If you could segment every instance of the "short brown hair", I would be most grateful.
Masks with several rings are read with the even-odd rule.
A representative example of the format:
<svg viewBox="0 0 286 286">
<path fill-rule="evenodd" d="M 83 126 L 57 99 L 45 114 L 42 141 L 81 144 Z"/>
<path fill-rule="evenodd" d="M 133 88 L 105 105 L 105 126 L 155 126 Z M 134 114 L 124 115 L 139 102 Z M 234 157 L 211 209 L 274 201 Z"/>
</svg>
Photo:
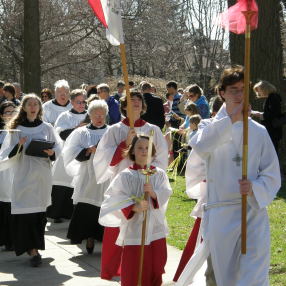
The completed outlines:
<svg viewBox="0 0 286 286">
<path fill-rule="evenodd" d="M 193 84 L 189 86 L 184 90 L 190 93 L 195 93 L 193 94 L 198 95 L 198 97 L 201 97 L 202 93 L 202 89 L 196 84 Z"/>
<path fill-rule="evenodd" d="M 202 118 L 201 117 L 199 114 L 197 114 L 190 117 L 190 124 L 193 124 L 191 123 L 198 125 L 200 122 Z"/>
<path fill-rule="evenodd" d="M 41 99 L 43 95 L 46 94 L 48 95 L 49 99 L 52 99 L 53 98 L 52 91 L 50 89 L 46 88 L 42 89 L 42 90 L 40 94 Z"/>
<path fill-rule="evenodd" d="M 145 113 L 147 109 L 147 106 L 144 99 L 143 95 L 138 91 L 134 89 L 132 89 L 130 93 L 130 97 L 136 97 L 140 99 L 141 99 L 142 103 L 142 110 L 141 115 Z M 126 118 L 127 114 L 127 111 L 125 110 L 127 107 L 127 97 L 126 95 L 120 98 L 120 108 L 121 114 L 123 114 Z"/>
<path fill-rule="evenodd" d="M 149 137 L 145 135 L 138 135 L 134 137 L 131 144 L 127 150 L 126 150 L 124 155 L 130 159 L 131 161 L 135 162 L 135 156 L 134 152 L 135 146 L 137 141 L 141 139 L 145 139 L 149 141 Z M 156 149 L 153 142 L 152 147 L 152 156 L 153 158 L 156 154 Z"/>
<path fill-rule="evenodd" d="M 15 89 L 14 85 L 10 83 L 6 83 L 3 88 L 4 91 L 11 93 L 14 98 L 16 92 Z"/>
<path fill-rule="evenodd" d="M 225 69 L 221 75 L 219 83 L 217 87 L 217 90 L 219 94 L 221 91 L 225 91 L 226 87 L 232 85 L 236 84 L 236 83 L 244 80 L 244 70 L 243 66 L 238 65 Z"/>
</svg>

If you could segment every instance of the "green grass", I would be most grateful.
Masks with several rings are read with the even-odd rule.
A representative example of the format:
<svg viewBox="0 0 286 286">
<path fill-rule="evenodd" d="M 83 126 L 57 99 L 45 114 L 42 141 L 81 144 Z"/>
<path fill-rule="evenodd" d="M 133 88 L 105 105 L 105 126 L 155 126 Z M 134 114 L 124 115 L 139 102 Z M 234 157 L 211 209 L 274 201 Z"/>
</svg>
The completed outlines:
<svg viewBox="0 0 286 286">
<path fill-rule="evenodd" d="M 282 187 L 277 197 L 268 208 L 269 218 L 270 216 L 271 238 L 271 255 L 270 278 L 270 286 L 286 286 L 286 182 Z M 176 182 L 171 182 L 173 190 L 173 194 L 169 202 L 167 213 L 167 217 L 170 233 L 168 239 L 168 243 L 180 249 L 183 249 L 192 229 L 195 219 L 189 215 L 195 204 L 195 200 L 190 200 L 185 193 L 185 181 L 184 177 L 178 176 Z"/>
</svg>

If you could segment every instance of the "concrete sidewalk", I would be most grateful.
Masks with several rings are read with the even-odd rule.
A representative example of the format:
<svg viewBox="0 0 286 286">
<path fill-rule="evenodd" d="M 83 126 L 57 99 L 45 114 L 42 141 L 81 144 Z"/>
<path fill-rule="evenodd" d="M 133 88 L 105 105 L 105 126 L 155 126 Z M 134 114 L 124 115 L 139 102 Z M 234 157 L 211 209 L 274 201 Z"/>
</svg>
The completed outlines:
<svg viewBox="0 0 286 286">
<path fill-rule="evenodd" d="M 120 285 L 119 278 L 112 281 L 108 281 L 100 279 L 100 267 L 101 243 L 96 243 L 93 255 L 86 255 L 85 243 L 79 246 L 70 244 L 66 237 L 68 222 L 57 224 L 52 224 L 48 221 L 46 233 L 46 250 L 41 252 L 43 263 L 39 268 L 31 268 L 29 262 L 29 256 L 25 254 L 17 258 L 13 252 L 0 251 L 0 286 L 8 285 L 12 286 L 16 285 L 21 286 L 30 286 L 34 284 L 36 286 L 49 286 L 70 285 L 97 286 Z M 164 276 L 164 285 L 174 285 L 172 279 L 177 268 L 181 255 L 181 251 L 168 245 L 168 261 L 165 269 L 166 273 Z M 206 283 L 192 284 L 193 285 L 203 286 Z"/>
</svg>

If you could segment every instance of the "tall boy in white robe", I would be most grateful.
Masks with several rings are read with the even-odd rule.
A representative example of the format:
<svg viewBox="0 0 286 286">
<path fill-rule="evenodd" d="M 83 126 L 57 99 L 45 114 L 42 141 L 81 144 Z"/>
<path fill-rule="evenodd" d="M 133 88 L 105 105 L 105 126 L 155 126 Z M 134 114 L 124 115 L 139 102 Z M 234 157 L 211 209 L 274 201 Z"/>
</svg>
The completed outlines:
<svg viewBox="0 0 286 286">
<path fill-rule="evenodd" d="M 197 135 L 191 140 L 191 146 L 200 156 L 206 160 L 207 176 L 207 203 L 204 208 L 204 214 L 202 222 L 203 232 L 203 242 L 185 268 L 176 285 L 188 285 L 195 273 L 210 253 L 212 261 L 217 285 L 224 286 L 269 286 L 268 274 L 270 259 L 270 237 L 268 217 L 266 208 L 274 198 L 281 185 L 279 162 L 271 140 L 265 128 L 249 118 L 248 180 L 241 180 L 242 175 L 241 160 L 242 155 L 243 117 L 242 113 L 243 105 L 244 73 L 242 67 L 236 67 L 225 70 L 221 77 L 219 88 L 220 94 L 225 100 L 225 104 L 212 122 L 204 128 L 198 131 Z M 247 251 L 246 255 L 241 255 L 241 194 L 248 194 L 247 221 Z"/>
</svg>

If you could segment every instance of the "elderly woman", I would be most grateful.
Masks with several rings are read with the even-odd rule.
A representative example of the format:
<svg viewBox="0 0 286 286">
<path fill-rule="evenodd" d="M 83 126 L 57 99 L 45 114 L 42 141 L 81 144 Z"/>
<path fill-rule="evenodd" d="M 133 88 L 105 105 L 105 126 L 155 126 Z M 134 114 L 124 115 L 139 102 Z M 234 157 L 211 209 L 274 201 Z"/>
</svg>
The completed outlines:
<svg viewBox="0 0 286 286">
<path fill-rule="evenodd" d="M 279 142 L 282 138 L 282 124 L 280 123 L 282 116 L 281 109 L 281 105 L 282 101 L 281 97 L 277 92 L 276 87 L 270 83 L 266 81 L 262 80 L 255 84 L 253 88 L 258 98 L 266 98 L 263 108 L 263 112 L 252 111 L 252 116 L 257 117 L 261 120 L 261 122 L 266 128 L 269 134 L 277 153 L 278 150 Z"/>
<path fill-rule="evenodd" d="M 64 165 L 67 173 L 73 177 L 73 181 L 74 193 L 72 198 L 75 206 L 71 221 L 69 227 L 67 236 L 73 244 L 80 244 L 82 240 L 87 239 L 86 249 L 91 255 L 94 247 L 94 238 L 98 241 L 102 241 L 103 233 L 104 228 L 98 223 L 99 212 L 104 197 L 104 193 L 109 184 L 109 180 L 99 185 L 96 180 L 93 165 L 93 159 L 96 152 L 97 145 L 104 134 L 109 127 L 105 124 L 106 116 L 108 113 L 108 106 L 104 100 L 96 100 L 91 102 L 88 108 L 88 113 L 91 120 L 91 123 L 72 132 L 67 140 L 63 151 L 64 157 Z"/>
</svg>

